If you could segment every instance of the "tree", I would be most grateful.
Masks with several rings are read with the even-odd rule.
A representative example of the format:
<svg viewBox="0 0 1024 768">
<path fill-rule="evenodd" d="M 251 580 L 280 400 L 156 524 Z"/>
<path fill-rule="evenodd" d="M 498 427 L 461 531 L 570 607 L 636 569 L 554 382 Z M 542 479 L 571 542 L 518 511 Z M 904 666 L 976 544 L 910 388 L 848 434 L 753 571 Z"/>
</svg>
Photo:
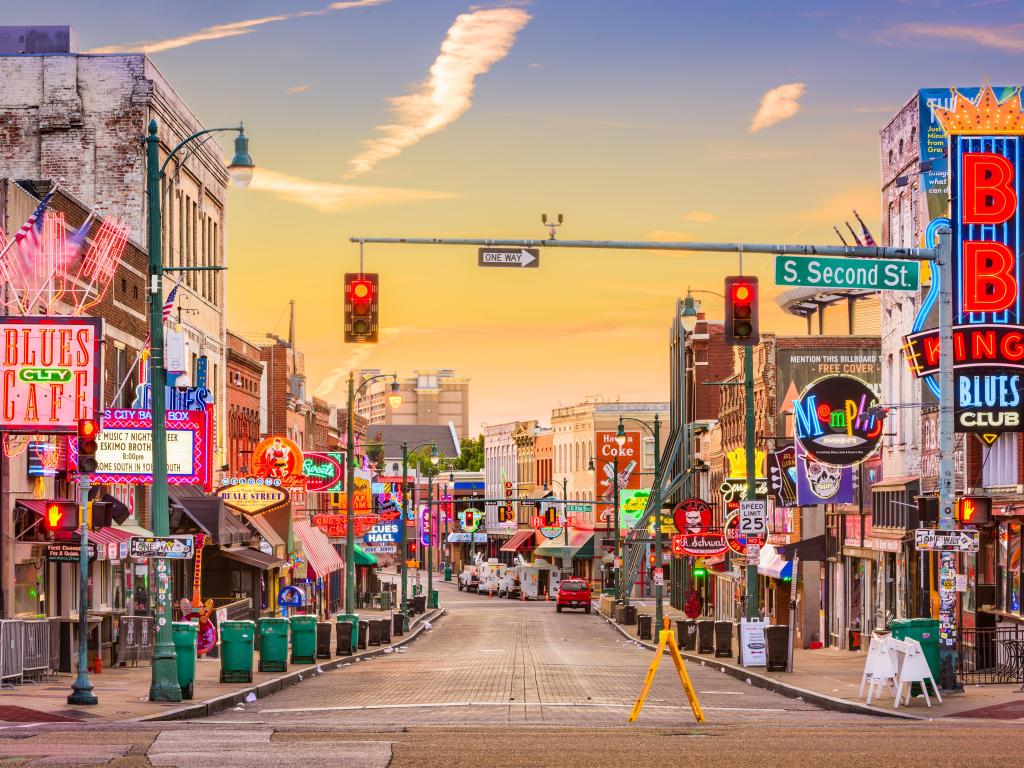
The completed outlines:
<svg viewBox="0 0 1024 768">
<path fill-rule="evenodd" d="M 460 443 L 460 455 L 456 460 L 454 464 L 454 469 L 465 471 L 479 471 L 483 469 L 484 463 L 484 439 L 482 434 L 475 438 L 463 437 Z"/>
</svg>

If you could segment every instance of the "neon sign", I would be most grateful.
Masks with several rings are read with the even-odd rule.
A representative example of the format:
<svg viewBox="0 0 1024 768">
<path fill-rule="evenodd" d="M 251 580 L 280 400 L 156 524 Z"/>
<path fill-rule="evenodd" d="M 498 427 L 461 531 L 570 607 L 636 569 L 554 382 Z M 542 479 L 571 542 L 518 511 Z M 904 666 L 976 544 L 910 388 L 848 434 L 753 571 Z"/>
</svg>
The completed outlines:
<svg viewBox="0 0 1024 768">
<path fill-rule="evenodd" d="M 807 453 L 817 461 L 836 466 L 853 466 L 868 458 L 879 446 L 883 429 L 883 419 L 874 409 L 878 406 L 877 396 L 867 384 L 851 376 L 839 375 L 821 378 L 810 385 L 799 398 L 793 401 L 796 438 Z"/>
<path fill-rule="evenodd" d="M 1 316 L 2 348 L 0 352 L 0 430 L 39 433 L 76 433 L 79 419 L 94 418 L 100 409 L 102 319 L 82 317 L 24 317 Z"/>
<path fill-rule="evenodd" d="M 306 479 L 306 490 L 311 493 L 339 493 L 344 492 L 345 473 L 344 464 L 344 454 L 339 452 L 307 452 L 303 455 L 302 466 L 302 473 Z"/>
</svg>

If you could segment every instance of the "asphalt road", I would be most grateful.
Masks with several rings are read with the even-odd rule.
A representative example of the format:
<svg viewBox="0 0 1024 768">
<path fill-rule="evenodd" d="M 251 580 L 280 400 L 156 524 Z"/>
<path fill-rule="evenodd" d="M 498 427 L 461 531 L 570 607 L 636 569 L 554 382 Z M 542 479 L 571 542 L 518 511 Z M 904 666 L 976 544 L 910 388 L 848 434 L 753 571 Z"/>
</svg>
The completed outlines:
<svg viewBox="0 0 1024 768">
<path fill-rule="evenodd" d="M 828 712 L 758 689 L 698 665 L 689 668 L 708 721 L 696 725 L 671 664 L 663 663 L 639 723 L 627 724 L 627 716 L 653 655 L 625 641 L 596 615 L 556 613 L 552 604 L 511 602 L 444 590 L 450 613 L 404 653 L 394 653 L 327 673 L 275 695 L 212 718 L 186 723 L 130 723 L 0 727 L 0 763 L 5 765 L 195 766 L 205 768 L 313 766 L 377 767 L 596 766 L 632 764 L 739 768 L 809 764 L 830 766 L 935 766 L 955 760 L 959 766 L 1019 766 L 1020 722 L 952 721 L 914 722 Z"/>
</svg>

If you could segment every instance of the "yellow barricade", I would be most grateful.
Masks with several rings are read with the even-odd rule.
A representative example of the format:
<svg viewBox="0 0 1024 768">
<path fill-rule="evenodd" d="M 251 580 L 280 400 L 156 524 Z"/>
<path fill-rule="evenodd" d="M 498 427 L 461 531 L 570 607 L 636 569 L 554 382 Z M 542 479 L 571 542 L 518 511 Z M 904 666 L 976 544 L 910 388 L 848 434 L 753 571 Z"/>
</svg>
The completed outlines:
<svg viewBox="0 0 1024 768">
<path fill-rule="evenodd" d="M 667 648 L 671 656 L 680 680 L 697 722 L 704 722 L 705 718 L 695 691 L 689 678 L 673 632 L 670 628 L 670 619 L 664 618 L 664 627 L 659 633 L 659 642 L 646 676 L 642 690 L 629 715 L 629 722 L 635 722 L 638 718 L 648 695 L 663 654 Z"/>
</svg>

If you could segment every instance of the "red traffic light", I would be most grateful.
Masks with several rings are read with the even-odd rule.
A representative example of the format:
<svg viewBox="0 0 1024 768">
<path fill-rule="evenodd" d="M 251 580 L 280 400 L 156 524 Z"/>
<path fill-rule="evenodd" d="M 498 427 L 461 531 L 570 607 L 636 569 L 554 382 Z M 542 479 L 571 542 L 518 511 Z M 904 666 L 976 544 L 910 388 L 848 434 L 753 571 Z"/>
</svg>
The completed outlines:
<svg viewBox="0 0 1024 768">
<path fill-rule="evenodd" d="M 725 324 L 726 344 L 737 346 L 753 346 L 759 342 L 758 318 L 758 279 L 752 276 L 730 276 L 725 279 L 726 313 Z"/>
<path fill-rule="evenodd" d="M 97 469 L 97 461 L 98 443 L 97 438 L 100 431 L 99 421 L 93 419 L 81 419 L 78 423 L 78 436 L 77 447 L 78 457 L 77 468 L 80 473 L 94 473 Z"/>
<path fill-rule="evenodd" d="M 345 273 L 345 317 L 344 338 L 346 343 L 376 343 L 378 339 L 378 311 L 379 307 L 378 278 L 377 273 Z"/>
<path fill-rule="evenodd" d="M 99 432 L 99 424 L 97 420 L 93 419 L 80 419 L 78 422 L 78 436 L 80 439 L 85 438 L 95 438 Z"/>
</svg>

